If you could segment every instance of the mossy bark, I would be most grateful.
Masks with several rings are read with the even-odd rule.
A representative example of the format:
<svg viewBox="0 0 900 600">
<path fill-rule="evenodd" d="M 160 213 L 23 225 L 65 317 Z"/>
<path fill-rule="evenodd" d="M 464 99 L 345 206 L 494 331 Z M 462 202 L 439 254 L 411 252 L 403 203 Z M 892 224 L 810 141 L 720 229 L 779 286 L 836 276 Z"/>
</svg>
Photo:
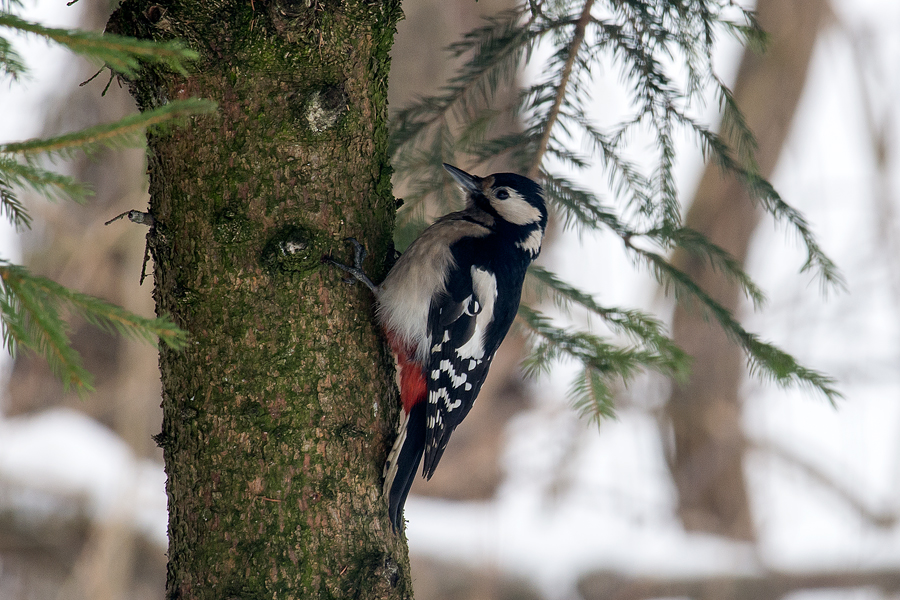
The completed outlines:
<svg viewBox="0 0 900 600">
<path fill-rule="evenodd" d="M 189 1 L 155 3 L 127 0 L 111 18 L 108 30 L 148 39 L 182 39 L 202 56 L 186 76 L 147 70 L 131 86 L 142 110 L 179 97 L 203 97 L 219 102 L 216 114 L 192 118 L 185 126 L 151 136 L 149 161 L 151 210 L 157 221 L 148 239 L 155 263 L 155 295 L 158 311 L 170 314 L 190 336 L 186 350 L 160 352 L 164 419 L 159 441 L 165 452 L 170 516 L 167 598 L 406 598 L 411 596 L 405 540 L 392 533 L 381 493 L 381 469 L 391 438 L 396 406 L 391 363 L 372 320 L 372 296 L 364 287 L 343 285 L 340 274 L 319 263 L 325 253 L 350 257 L 342 238 L 354 235 L 372 251 L 367 270 L 378 281 L 389 255 L 395 205 L 390 186 L 385 117 L 388 55 L 399 10 L 398 2 Z"/>
</svg>

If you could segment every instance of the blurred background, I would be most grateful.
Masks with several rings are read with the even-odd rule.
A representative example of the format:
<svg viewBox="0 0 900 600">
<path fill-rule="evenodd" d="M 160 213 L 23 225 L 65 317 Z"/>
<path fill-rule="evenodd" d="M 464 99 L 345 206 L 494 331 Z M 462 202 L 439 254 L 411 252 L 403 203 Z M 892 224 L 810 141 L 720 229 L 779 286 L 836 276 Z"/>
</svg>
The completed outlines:
<svg viewBox="0 0 900 600">
<path fill-rule="evenodd" d="M 732 251 L 769 296 L 769 303 L 757 313 L 700 265 L 680 264 L 740 314 L 748 328 L 837 379 L 846 398 L 835 407 L 804 390 L 782 390 L 749 376 L 742 356 L 713 328 L 674 307 L 648 276 L 634 270 L 617 239 L 581 238 L 557 228 L 540 261 L 607 304 L 643 307 L 665 318 L 675 339 L 696 358 L 692 379 L 680 387 L 649 375 L 617 393 L 617 419 L 594 425 L 579 420 L 566 399 L 574 366 L 537 381 L 524 380 L 517 368 L 524 341 L 514 334 L 507 339 L 472 415 L 456 433 L 433 480 L 416 482 L 406 512 L 417 599 L 718 599 L 864 600 L 900 597 L 900 224 L 900 153 L 900 4 L 894 0 L 759 0 L 756 9 L 772 40 L 768 54 L 756 56 L 724 38 L 715 61 L 758 137 L 760 166 L 786 200 L 804 213 L 847 281 L 847 292 L 823 292 L 812 275 L 799 273 L 804 257 L 797 239 L 755 210 L 733 183 L 706 169 L 699 152 L 684 139 L 677 174 L 689 224 Z M 84 400 L 65 394 L 44 363 L 26 355 L 13 362 L 3 357 L 0 403 L 0 599 L 162 599 L 165 581 L 166 503 L 161 455 L 151 438 L 162 422 L 155 350 L 74 321 L 72 334 L 98 389 Z M 124 211 L 147 206 L 144 155 L 135 150 L 102 153 L 61 165 L 97 191 L 84 208 L 26 198 L 36 224 L 25 236 L 0 228 L 0 256 L 24 262 L 36 273 L 151 316 L 151 283 L 139 286 L 145 230 L 126 221 L 102 225 Z M 54 134 L 113 120 L 135 110 L 127 91 L 102 76 L 79 88 L 97 69 L 33 39 L 16 43 L 32 72 L 31 80 L 0 88 L 0 142 Z M 394 49 L 391 106 L 437 91 L 455 67 L 441 50 L 485 16 L 509 7 L 508 0 L 407 0 Z M 43 0 L 25 5 L 24 17 L 50 25 L 101 30 L 113 7 L 103 0 Z M 613 71 L 596 74 L 597 120 L 613 122 L 628 100 Z M 716 104 L 710 102 L 706 118 L 716 121 Z"/>
</svg>

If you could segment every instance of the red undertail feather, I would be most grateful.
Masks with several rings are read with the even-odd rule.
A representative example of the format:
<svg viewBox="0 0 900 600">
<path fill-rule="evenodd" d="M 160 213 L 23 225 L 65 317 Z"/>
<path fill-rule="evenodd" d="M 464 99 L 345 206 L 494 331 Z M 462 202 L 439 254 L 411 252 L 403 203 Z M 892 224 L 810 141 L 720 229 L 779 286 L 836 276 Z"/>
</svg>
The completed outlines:
<svg viewBox="0 0 900 600">
<path fill-rule="evenodd" d="M 422 365 L 412 359 L 413 351 L 399 342 L 391 332 L 386 333 L 396 362 L 397 382 L 400 391 L 403 410 L 399 416 L 396 440 L 386 462 L 384 470 L 384 493 L 388 502 L 390 519 L 395 530 L 402 530 L 402 515 L 405 502 L 423 454 L 425 445 L 425 413 L 427 389 Z"/>
<path fill-rule="evenodd" d="M 398 341 L 393 334 L 388 333 L 387 337 L 397 365 L 398 386 L 400 390 L 404 411 L 408 414 L 414 405 L 424 400 L 427 392 L 426 382 L 422 365 L 412 359 L 413 351 Z"/>
</svg>

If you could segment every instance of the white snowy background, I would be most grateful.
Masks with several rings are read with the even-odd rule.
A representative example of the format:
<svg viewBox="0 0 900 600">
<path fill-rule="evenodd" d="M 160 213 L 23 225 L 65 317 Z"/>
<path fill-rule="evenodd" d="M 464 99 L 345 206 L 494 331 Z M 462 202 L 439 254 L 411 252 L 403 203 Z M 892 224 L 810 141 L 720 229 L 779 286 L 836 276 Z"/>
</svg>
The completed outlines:
<svg viewBox="0 0 900 600">
<path fill-rule="evenodd" d="M 578 577 L 596 568 L 636 575 L 680 575 L 900 567 L 900 329 L 900 263 L 897 251 L 898 165 L 900 66 L 900 3 L 895 0 L 833 0 L 838 19 L 820 36 L 804 96 L 773 181 L 782 196 L 804 213 L 847 280 L 847 292 L 821 295 L 817 282 L 796 272 L 803 261 L 798 241 L 782 228 L 763 224 L 754 240 L 748 270 L 770 297 L 763 312 L 743 315 L 745 324 L 814 367 L 836 376 L 845 398 L 835 409 L 820 397 L 746 380 L 743 418 L 749 437 L 758 448 L 745 465 L 760 544 L 753 546 L 685 532 L 675 517 L 675 495 L 663 458 L 662 445 L 648 406 L 635 402 L 596 430 L 576 418 L 564 400 L 570 374 L 564 369 L 553 378 L 536 382 L 541 402 L 510 425 L 505 481 L 495 502 L 455 503 L 412 497 L 407 506 L 409 544 L 414 554 L 496 567 L 533 581 L 549 598 L 572 598 Z M 27 417 L 0 419 L 0 503 L 37 519 L 59 511 L 81 511 L 96 520 L 120 520 L 166 547 L 166 512 L 162 464 L 136 459 L 123 439 L 76 411 L 58 409 Z M 657 307 L 656 289 L 646 277 L 635 273 L 616 241 L 563 238 L 545 260 L 567 280 L 579 281 L 606 304 Z M 66 80 L 67 54 L 36 40 L 16 41 L 33 74 L 25 84 L 0 87 L 0 142 L 39 135 L 45 99 Z M 63 9 L 60 1 L 26 5 L 25 17 L 58 26 L 76 26 L 79 6 Z M 690 197 L 702 167 L 697 152 L 686 146 L 678 168 L 683 197 Z M 794 593 L 792 599 L 881 599 L 874 589 Z M 585 251 L 604 258 L 595 281 L 584 282 L 582 265 L 564 257 Z M 879 171 L 869 132 L 873 122 L 888 142 L 888 165 Z M 0 256 L 16 260 L 20 254 L 11 228 L 0 222 Z M 724 75 L 735 72 L 740 49 L 726 44 L 717 60 Z M 814 468 L 824 479 L 769 450 L 774 445 Z M 628 392 L 634 397 L 660 384 L 647 380 Z M 9 362 L 4 358 L 2 376 L 8 378 Z"/>
</svg>

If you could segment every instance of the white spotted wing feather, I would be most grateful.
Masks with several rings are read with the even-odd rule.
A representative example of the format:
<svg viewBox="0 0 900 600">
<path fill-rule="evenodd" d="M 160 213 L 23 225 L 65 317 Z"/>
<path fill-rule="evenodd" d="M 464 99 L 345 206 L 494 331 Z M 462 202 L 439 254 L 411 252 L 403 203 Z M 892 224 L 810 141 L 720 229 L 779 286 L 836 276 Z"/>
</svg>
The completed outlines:
<svg viewBox="0 0 900 600">
<path fill-rule="evenodd" d="M 424 475 L 429 478 L 433 474 L 452 432 L 470 410 L 485 378 L 496 348 L 486 346 L 487 330 L 494 317 L 494 309 L 498 294 L 496 277 L 486 270 L 472 266 L 467 273 L 460 269 L 453 274 L 456 280 L 448 288 L 456 291 L 456 298 L 444 293 L 433 303 L 429 323 L 431 340 L 441 340 L 431 346 L 427 364 L 426 375 L 428 393 L 426 415 L 426 442 L 424 464 Z"/>
</svg>

